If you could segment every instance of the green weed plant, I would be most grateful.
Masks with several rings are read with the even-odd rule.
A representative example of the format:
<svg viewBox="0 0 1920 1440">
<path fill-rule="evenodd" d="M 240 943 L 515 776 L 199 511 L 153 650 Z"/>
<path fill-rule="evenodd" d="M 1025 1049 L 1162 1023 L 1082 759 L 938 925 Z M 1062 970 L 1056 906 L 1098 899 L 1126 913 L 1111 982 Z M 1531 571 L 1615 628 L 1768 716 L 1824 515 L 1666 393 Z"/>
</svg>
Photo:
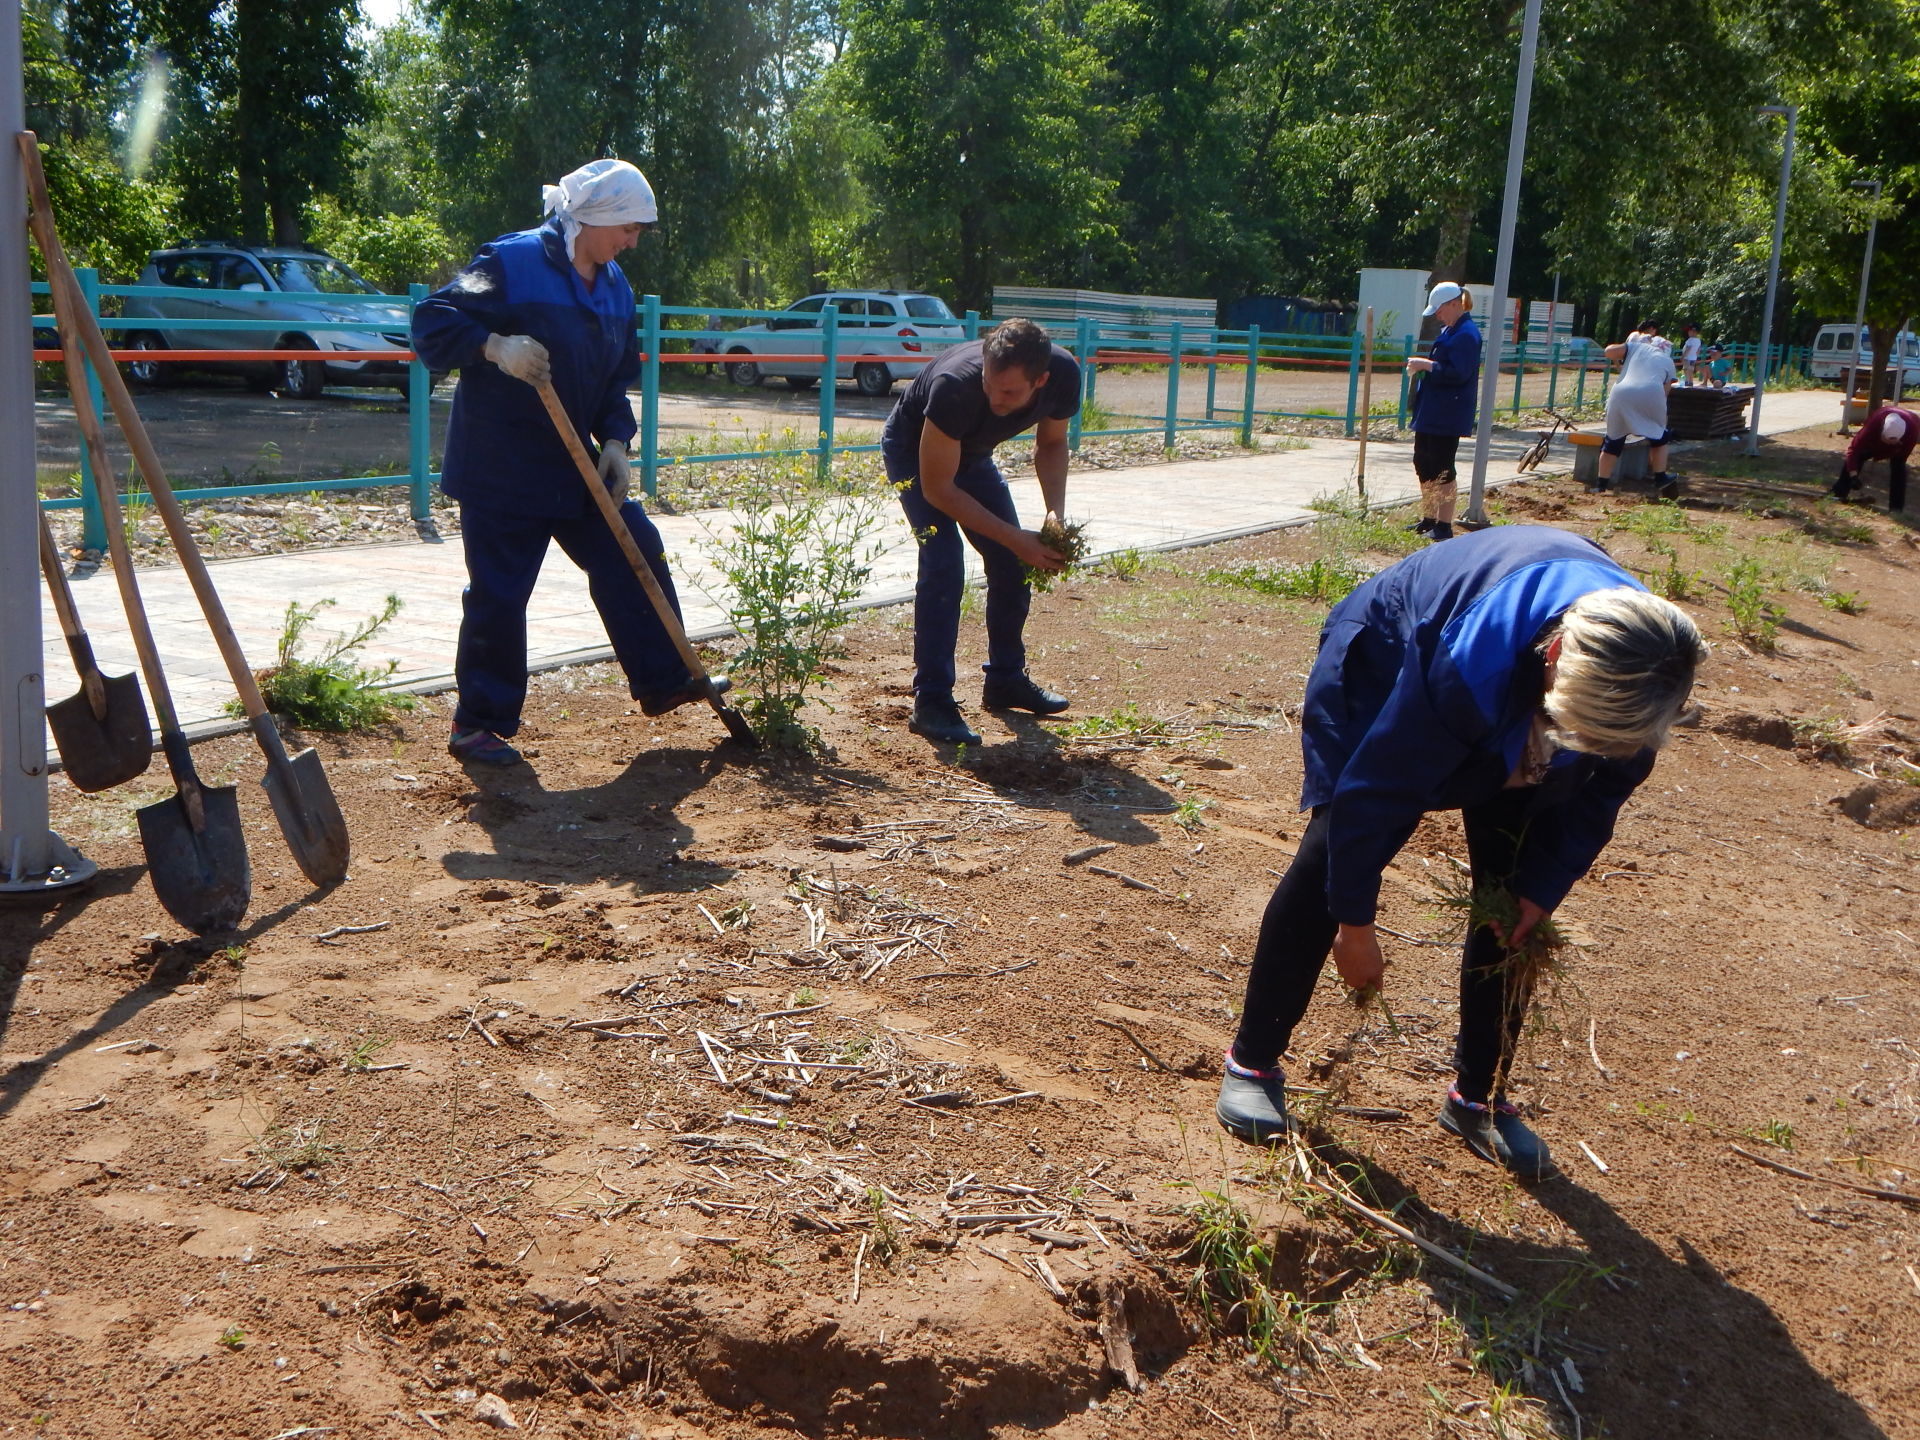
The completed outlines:
<svg viewBox="0 0 1920 1440">
<path fill-rule="evenodd" d="M 337 602 L 327 598 L 307 607 L 290 601 L 284 614 L 275 665 L 257 676 L 268 710 L 300 728 L 336 734 L 364 730 L 386 722 L 396 713 L 414 708 L 413 698 L 377 688 L 395 672 L 399 662 L 390 660 L 384 668 L 361 667 L 352 657 L 398 615 L 403 603 L 397 594 L 389 594 L 381 611 L 326 643 L 315 656 L 302 655 L 303 643 L 316 616 Z M 237 699 L 226 704 L 229 715 L 245 713 Z"/>
</svg>

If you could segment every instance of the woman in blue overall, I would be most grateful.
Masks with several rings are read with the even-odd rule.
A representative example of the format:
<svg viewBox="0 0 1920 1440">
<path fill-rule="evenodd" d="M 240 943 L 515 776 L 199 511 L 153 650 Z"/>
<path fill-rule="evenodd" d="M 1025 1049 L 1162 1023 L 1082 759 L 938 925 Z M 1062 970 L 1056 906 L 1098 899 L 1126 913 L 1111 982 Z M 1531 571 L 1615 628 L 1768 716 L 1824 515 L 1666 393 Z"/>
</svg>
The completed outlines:
<svg viewBox="0 0 1920 1440">
<path fill-rule="evenodd" d="M 1410 424 L 1414 433 L 1413 462 L 1420 489 L 1422 517 L 1410 528 L 1436 541 L 1450 539 L 1457 496 L 1456 463 L 1459 440 L 1474 432 L 1483 338 L 1471 316 L 1472 295 L 1456 282 L 1441 282 L 1432 288 L 1423 317 L 1437 317 L 1442 327 L 1425 357 L 1413 356 L 1406 361 L 1406 371 L 1419 377 Z"/>
<path fill-rule="evenodd" d="M 455 669 L 458 699 L 448 751 L 463 761 L 504 766 L 522 758 L 508 741 L 519 729 L 527 685 L 526 608 L 551 541 L 588 575 L 591 597 L 643 712 L 653 716 L 703 698 L 585 486 L 534 386 L 549 380 L 583 442 L 599 448 L 598 470 L 677 615 L 678 603 L 660 535 L 637 502 L 625 499 L 629 478 L 628 446 L 637 429 L 626 390 L 639 371 L 633 293 L 614 258 L 658 221 L 654 195 L 642 172 L 622 160 L 594 161 L 544 189 L 546 223 L 490 241 L 452 282 L 419 303 L 413 321 L 413 348 L 430 369 L 460 371 L 446 443 L 441 488 L 458 503 L 468 573 Z"/>
<path fill-rule="evenodd" d="M 1559 903 L 1606 845 L 1622 805 L 1643 780 L 1686 706 L 1705 645 L 1685 612 L 1650 594 L 1591 541 L 1550 527 L 1506 526 L 1471 534 L 1417 553 L 1364 583 L 1328 615 L 1301 709 L 1305 773 L 1302 807 L 1312 812 L 1297 853 L 1267 907 L 1255 951 L 1239 1031 L 1227 1055 L 1217 1117 L 1236 1138 L 1258 1142 L 1286 1132 L 1284 1077 L 1279 1067 L 1330 951 L 1342 980 L 1357 991 L 1379 983 L 1385 967 L 1373 926 L 1382 874 L 1427 811 L 1461 809 L 1474 885 L 1504 884 L 1518 900 L 1518 919 L 1509 936 L 1482 925 L 1468 934 L 1462 960 L 1456 1078 L 1439 1118 L 1479 1155 L 1532 1179 L 1550 1172 L 1549 1153 L 1504 1096 L 1504 1085 L 1530 997 L 1521 970 L 1502 961 Z"/>
</svg>

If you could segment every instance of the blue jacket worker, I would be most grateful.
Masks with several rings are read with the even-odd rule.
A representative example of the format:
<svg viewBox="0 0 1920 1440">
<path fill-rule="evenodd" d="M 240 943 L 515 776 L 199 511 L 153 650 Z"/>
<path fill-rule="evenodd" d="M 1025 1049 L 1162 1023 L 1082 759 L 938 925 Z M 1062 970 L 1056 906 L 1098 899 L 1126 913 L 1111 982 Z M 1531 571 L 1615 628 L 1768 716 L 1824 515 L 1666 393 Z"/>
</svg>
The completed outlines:
<svg viewBox="0 0 1920 1440">
<path fill-rule="evenodd" d="M 1470 929 L 1463 950 L 1455 1079 L 1439 1118 L 1479 1155 L 1533 1179 L 1551 1172 L 1550 1156 L 1504 1093 L 1530 997 L 1530 967 L 1507 962 L 1537 924 L 1550 915 L 1611 838 L 1619 809 L 1643 781 L 1687 704 L 1704 643 L 1684 611 L 1649 593 L 1593 543 L 1551 527 L 1509 526 L 1480 531 L 1417 553 L 1368 580 L 1331 611 L 1302 703 L 1303 808 L 1312 812 L 1295 856 L 1266 909 L 1251 967 L 1241 1024 L 1227 1056 L 1217 1114 L 1229 1133 L 1254 1143 L 1286 1132 L 1281 1064 L 1329 952 L 1343 981 L 1358 992 L 1381 983 L 1384 964 L 1374 925 L 1382 873 L 1428 811 L 1461 810 L 1474 887 L 1503 886 L 1517 904 L 1510 934 L 1484 923 Z"/>
<path fill-rule="evenodd" d="M 586 487 L 534 386 L 549 381 L 588 449 L 599 446 L 598 470 L 677 615 L 678 603 L 659 533 L 638 503 L 625 497 L 631 475 L 627 449 L 637 429 L 626 390 L 639 371 L 634 296 L 614 258 L 658 221 L 653 190 L 637 167 L 603 158 L 542 189 L 548 220 L 536 228 L 504 235 L 484 246 L 458 277 L 416 307 L 412 339 L 419 357 L 434 370 L 459 370 L 443 465 L 442 489 L 458 503 L 468 576 L 456 662 L 458 699 L 448 751 L 463 761 L 506 766 L 522 758 L 508 741 L 519 729 L 527 685 L 526 608 L 551 541 L 589 576 L 589 592 L 642 710 L 652 716 L 703 698 Z"/>
<path fill-rule="evenodd" d="M 954 346 L 922 370 L 895 405 L 883 430 L 883 459 L 919 545 L 914 607 L 914 705 L 909 729 L 936 742 L 977 745 L 982 738 L 963 719 L 955 698 L 955 657 L 965 576 L 962 535 L 982 557 L 986 579 L 985 621 L 988 641 L 982 707 L 1054 714 L 1068 707 L 1070 700 L 1035 683 L 1027 676 L 1024 628 L 1032 598 L 1025 567 L 1058 572 L 1064 560 L 1034 532 L 1022 529 L 1006 482 L 993 459 L 996 445 L 1030 428 L 1035 429 L 1034 464 L 1049 519 L 1063 512 L 1068 462 L 1068 422 L 1080 407 L 1079 363 L 1031 320 L 1009 318 L 981 339 Z"/>
<path fill-rule="evenodd" d="M 1453 537 L 1452 523 L 1457 498 L 1456 463 L 1459 440 L 1475 431 L 1477 391 L 1481 365 L 1482 337 L 1470 314 L 1472 295 L 1456 282 L 1443 282 L 1433 286 L 1423 316 L 1438 318 L 1442 327 L 1426 357 L 1409 357 L 1405 367 L 1418 378 L 1411 420 L 1414 433 L 1413 462 L 1421 493 L 1421 518 L 1410 528 L 1437 541 Z"/>
</svg>

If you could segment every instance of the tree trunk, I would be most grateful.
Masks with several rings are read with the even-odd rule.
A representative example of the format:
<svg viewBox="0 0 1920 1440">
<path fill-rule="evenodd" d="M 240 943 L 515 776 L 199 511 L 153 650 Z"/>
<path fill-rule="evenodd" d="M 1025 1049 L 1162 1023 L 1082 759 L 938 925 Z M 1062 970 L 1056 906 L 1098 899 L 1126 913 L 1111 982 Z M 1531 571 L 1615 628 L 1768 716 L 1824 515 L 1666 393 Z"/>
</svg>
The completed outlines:
<svg viewBox="0 0 1920 1440">
<path fill-rule="evenodd" d="M 1428 278 L 1429 287 L 1444 281 L 1465 282 L 1468 246 L 1473 226 L 1474 210 L 1470 201 L 1455 197 L 1448 200 L 1447 207 L 1439 228 L 1433 267 Z M 1419 337 L 1424 340 L 1433 339 L 1440 327 L 1437 318 L 1429 316 L 1422 319 Z"/>
<path fill-rule="evenodd" d="M 1866 417 L 1874 414 L 1886 400 L 1888 393 L 1888 372 L 1896 338 L 1895 327 L 1870 325 L 1873 361 L 1869 384 Z"/>
<path fill-rule="evenodd" d="M 239 193 L 241 240 L 258 245 L 269 240 L 266 158 L 261 149 L 268 130 L 269 108 L 257 78 L 267 70 L 271 60 L 269 28 L 262 15 L 262 0 L 235 0 L 235 162 Z"/>
</svg>

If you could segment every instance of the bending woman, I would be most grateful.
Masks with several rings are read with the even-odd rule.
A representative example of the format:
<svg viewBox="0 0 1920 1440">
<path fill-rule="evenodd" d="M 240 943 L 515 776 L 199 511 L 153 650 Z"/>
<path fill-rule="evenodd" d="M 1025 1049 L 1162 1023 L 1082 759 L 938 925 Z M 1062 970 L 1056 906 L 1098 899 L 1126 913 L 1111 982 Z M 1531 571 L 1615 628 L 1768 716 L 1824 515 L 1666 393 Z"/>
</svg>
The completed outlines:
<svg viewBox="0 0 1920 1440">
<path fill-rule="evenodd" d="M 1217 1115 L 1229 1133 L 1253 1143 L 1284 1133 L 1288 1125 L 1281 1064 L 1330 951 L 1342 981 L 1357 990 L 1380 983 L 1385 966 L 1373 925 L 1382 874 L 1425 813 L 1462 810 L 1474 885 L 1504 884 L 1518 900 L 1518 921 L 1505 937 L 1486 925 L 1469 931 L 1462 958 L 1456 1077 L 1439 1118 L 1478 1154 L 1530 1178 L 1550 1173 L 1550 1155 L 1505 1097 L 1504 1086 L 1529 999 L 1523 969 L 1504 960 L 1561 901 L 1609 840 L 1621 805 L 1652 770 L 1655 754 L 1686 707 L 1705 644 L 1684 612 L 1649 593 L 1589 540 L 1549 527 L 1507 526 L 1474 533 L 1402 560 L 1358 588 L 1328 615 L 1301 711 L 1305 774 L 1302 807 L 1312 812 L 1295 858 L 1267 906 L 1254 955 L 1239 1032 L 1227 1054 Z"/>
</svg>

